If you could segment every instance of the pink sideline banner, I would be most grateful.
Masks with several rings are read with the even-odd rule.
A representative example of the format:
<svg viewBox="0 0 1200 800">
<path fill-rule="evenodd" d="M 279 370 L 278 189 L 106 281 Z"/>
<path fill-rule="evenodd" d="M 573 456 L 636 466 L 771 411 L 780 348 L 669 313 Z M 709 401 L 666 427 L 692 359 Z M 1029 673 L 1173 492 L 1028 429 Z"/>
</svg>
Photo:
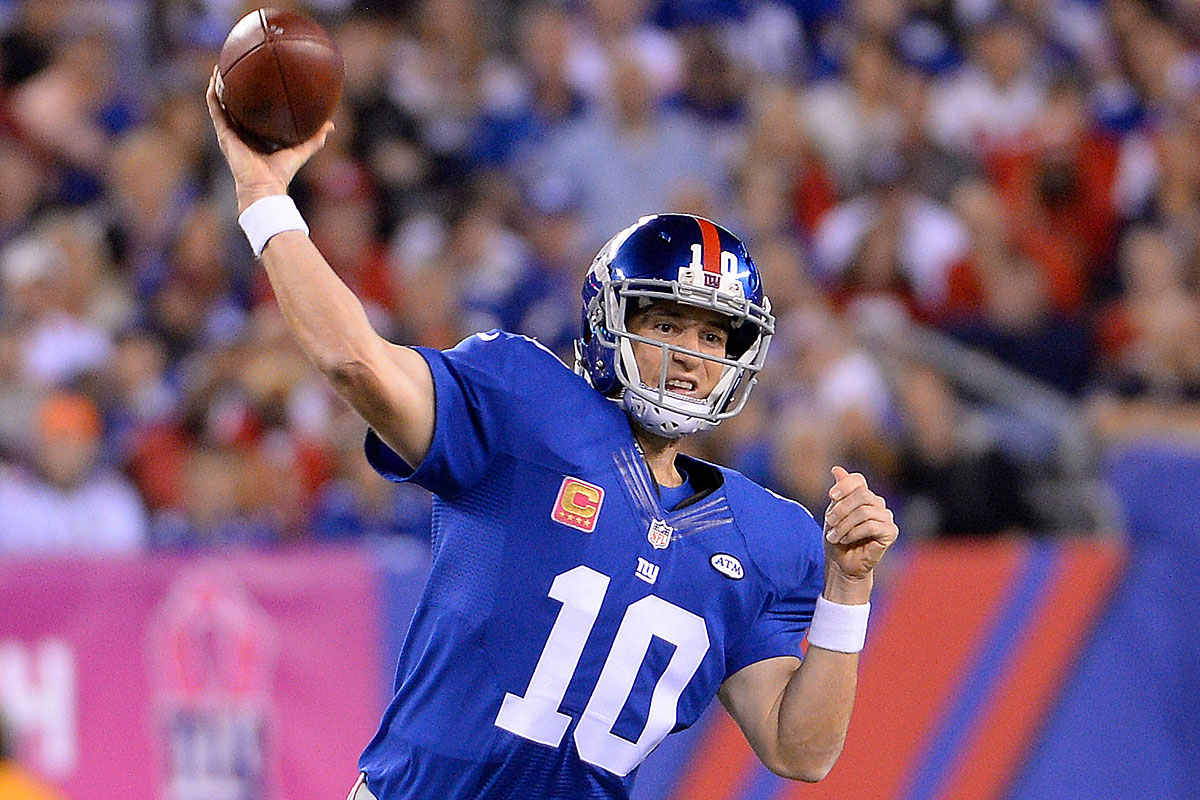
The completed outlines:
<svg viewBox="0 0 1200 800">
<path fill-rule="evenodd" d="M 198 556 L 136 559 L 0 559 L 0 708 L 12 724 L 21 760 L 62 790 L 68 800 L 342 800 L 356 777 L 356 760 L 378 723 L 383 695 L 380 644 L 379 587 L 368 554 L 358 550 L 335 549 L 266 555 L 243 553 L 216 558 Z"/>
</svg>

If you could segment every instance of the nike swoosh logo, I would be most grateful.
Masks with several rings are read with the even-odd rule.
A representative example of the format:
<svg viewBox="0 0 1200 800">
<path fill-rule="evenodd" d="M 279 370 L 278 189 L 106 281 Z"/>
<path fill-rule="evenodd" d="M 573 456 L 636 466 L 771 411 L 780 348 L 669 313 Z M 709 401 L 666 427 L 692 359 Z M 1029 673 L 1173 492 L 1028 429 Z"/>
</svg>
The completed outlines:
<svg viewBox="0 0 1200 800">
<path fill-rule="evenodd" d="M 481 332 L 476 334 L 477 338 L 485 342 L 492 341 L 498 338 L 500 334 L 500 331 L 492 331 L 490 332 Z"/>
</svg>

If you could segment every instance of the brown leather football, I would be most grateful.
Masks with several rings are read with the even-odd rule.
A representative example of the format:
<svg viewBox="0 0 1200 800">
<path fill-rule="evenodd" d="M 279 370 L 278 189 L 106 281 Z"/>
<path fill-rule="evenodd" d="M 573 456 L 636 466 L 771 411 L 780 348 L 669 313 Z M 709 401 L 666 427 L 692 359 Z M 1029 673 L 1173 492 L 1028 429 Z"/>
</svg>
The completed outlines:
<svg viewBox="0 0 1200 800">
<path fill-rule="evenodd" d="M 295 145 L 312 137 L 332 115 L 340 99 L 344 78 L 343 60 L 337 46 L 319 24 L 302 14 L 288 10 L 265 8 L 250 12 L 234 26 L 221 49 L 218 64 L 217 96 L 229 116 L 232 126 L 246 143 L 263 153 Z"/>
</svg>

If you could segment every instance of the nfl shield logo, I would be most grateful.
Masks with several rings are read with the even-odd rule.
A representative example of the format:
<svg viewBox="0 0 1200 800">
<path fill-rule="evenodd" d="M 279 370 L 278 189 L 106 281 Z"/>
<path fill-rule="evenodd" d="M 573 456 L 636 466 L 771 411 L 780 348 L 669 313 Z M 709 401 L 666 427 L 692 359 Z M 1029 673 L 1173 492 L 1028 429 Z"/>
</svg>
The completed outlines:
<svg viewBox="0 0 1200 800">
<path fill-rule="evenodd" d="M 654 549 L 664 549 L 670 544 L 673 529 L 662 520 L 655 519 L 651 523 L 648 531 L 647 538 Z"/>
</svg>

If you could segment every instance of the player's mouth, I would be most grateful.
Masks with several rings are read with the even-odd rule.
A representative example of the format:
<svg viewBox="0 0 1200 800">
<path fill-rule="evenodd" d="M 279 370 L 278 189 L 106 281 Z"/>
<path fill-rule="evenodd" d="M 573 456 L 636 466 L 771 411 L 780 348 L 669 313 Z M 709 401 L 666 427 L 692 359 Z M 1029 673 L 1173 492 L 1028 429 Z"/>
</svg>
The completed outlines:
<svg viewBox="0 0 1200 800">
<path fill-rule="evenodd" d="M 669 393 L 690 397 L 698 397 L 698 383 L 693 380 L 682 378 L 676 378 L 667 380 L 665 387 Z"/>
</svg>

